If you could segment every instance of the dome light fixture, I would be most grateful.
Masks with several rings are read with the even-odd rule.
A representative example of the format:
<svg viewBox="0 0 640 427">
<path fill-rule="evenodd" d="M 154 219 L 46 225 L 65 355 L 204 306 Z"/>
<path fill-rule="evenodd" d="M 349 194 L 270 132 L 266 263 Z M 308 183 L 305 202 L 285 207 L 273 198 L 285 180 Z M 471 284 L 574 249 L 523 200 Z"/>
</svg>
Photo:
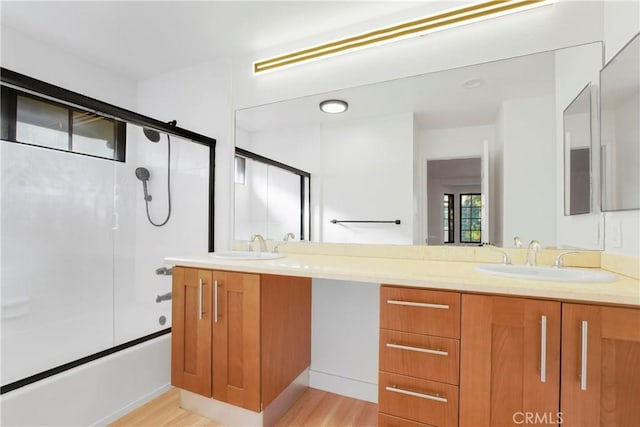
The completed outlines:
<svg viewBox="0 0 640 427">
<path fill-rule="evenodd" d="M 322 101 L 319 105 L 320 110 L 326 113 L 333 114 L 337 114 L 345 112 L 348 108 L 348 104 L 346 101 L 337 99 L 330 99 Z"/>
</svg>

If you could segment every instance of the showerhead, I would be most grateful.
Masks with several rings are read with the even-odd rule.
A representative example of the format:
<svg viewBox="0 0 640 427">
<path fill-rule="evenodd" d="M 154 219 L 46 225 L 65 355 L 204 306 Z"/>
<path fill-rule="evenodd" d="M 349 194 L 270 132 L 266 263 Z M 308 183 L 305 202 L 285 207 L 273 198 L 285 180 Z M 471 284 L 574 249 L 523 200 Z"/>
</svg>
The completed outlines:
<svg viewBox="0 0 640 427">
<path fill-rule="evenodd" d="M 160 141 L 160 133 L 152 129 L 144 128 L 143 127 L 143 132 L 147 139 L 148 139 L 152 142 L 156 143 Z"/>
<path fill-rule="evenodd" d="M 138 179 L 144 182 L 150 179 L 150 173 L 148 169 L 143 167 L 139 167 L 135 169 L 135 174 Z"/>
</svg>

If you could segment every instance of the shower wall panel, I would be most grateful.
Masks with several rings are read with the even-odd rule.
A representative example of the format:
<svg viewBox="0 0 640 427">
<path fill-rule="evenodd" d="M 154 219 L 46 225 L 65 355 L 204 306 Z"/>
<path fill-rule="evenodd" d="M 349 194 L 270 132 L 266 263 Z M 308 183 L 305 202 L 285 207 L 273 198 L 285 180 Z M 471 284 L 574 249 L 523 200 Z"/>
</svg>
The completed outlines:
<svg viewBox="0 0 640 427">
<path fill-rule="evenodd" d="M 116 203 L 120 226 L 115 232 L 116 252 L 116 272 L 120 271 L 124 280 L 115 280 L 115 345 L 171 326 L 171 300 L 156 302 L 156 297 L 171 292 L 171 276 L 156 274 L 156 270 L 165 266 L 164 258 L 170 254 L 206 253 L 208 247 L 209 165 L 209 148 L 171 135 L 171 166 L 170 181 L 172 210 L 169 221 L 162 227 L 152 226 L 147 217 L 141 181 L 135 178 L 135 168 L 144 167 L 149 170 L 148 192 L 153 197 L 149 204 L 149 215 L 157 225 L 165 220 L 168 208 L 167 179 L 167 136 L 162 134 L 159 143 L 152 143 L 143 136 L 141 128 L 129 125 L 129 140 L 126 163 L 118 165 L 116 172 Z M 130 319 L 142 317 L 131 313 L 146 313 L 143 319 L 134 322 Z"/>
</svg>

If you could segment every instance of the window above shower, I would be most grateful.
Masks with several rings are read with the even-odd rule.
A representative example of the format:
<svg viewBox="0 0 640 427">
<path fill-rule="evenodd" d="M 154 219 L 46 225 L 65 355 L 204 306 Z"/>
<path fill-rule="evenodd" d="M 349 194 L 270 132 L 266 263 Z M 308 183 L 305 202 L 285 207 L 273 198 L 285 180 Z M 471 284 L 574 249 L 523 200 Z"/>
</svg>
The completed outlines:
<svg viewBox="0 0 640 427">
<path fill-rule="evenodd" d="M 32 145 L 62 151 L 125 162 L 126 142 L 126 126 L 124 122 L 69 106 L 8 87 L 2 86 L 2 139 L 9 141 Z"/>
</svg>

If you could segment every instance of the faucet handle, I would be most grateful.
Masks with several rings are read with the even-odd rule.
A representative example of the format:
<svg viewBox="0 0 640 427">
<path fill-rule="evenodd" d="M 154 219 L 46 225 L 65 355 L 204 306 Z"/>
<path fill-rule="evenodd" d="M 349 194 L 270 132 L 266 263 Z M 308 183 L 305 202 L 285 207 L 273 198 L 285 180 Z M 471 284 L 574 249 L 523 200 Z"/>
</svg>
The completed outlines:
<svg viewBox="0 0 640 427">
<path fill-rule="evenodd" d="M 566 251 L 568 252 L 564 252 L 556 256 L 556 257 L 553 264 L 554 267 L 562 267 L 564 266 L 564 262 L 563 260 L 565 255 L 577 253 L 580 253 L 577 251 Z"/>
<path fill-rule="evenodd" d="M 515 236 L 513 239 L 515 249 L 516 248 L 521 248 L 522 246 L 522 241 L 520 237 L 519 236 Z"/>
</svg>

